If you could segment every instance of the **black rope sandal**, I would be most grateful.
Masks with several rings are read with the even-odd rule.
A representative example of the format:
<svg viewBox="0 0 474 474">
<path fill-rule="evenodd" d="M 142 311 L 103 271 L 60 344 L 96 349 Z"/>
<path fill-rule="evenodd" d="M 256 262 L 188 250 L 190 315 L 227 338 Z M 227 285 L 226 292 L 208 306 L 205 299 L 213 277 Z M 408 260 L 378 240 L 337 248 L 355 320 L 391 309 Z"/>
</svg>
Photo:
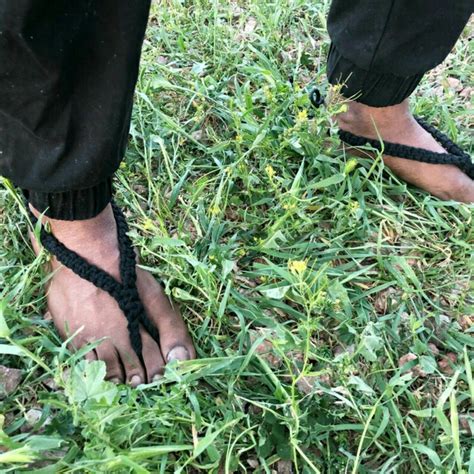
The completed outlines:
<svg viewBox="0 0 474 474">
<path fill-rule="evenodd" d="M 358 147 L 368 145 L 377 150 L 391 156 L 425 163 L 432 164 L 444 164 L 455 165 L 468 176 L 474 180 L 474 165 L 469 154 L 465 152 L 445 135 L 440 131 L 419 117 L 414 118 L 446 151 L 445 153 L 439 153 L 420 148 L 378 140 L 355 135 L 348 131 L 342 130 L 338 130 L 338 135 L 341 141 L 351 146 Z M 314 89 L 310 94 L 310 100 L 313 106 L 317 108 L 324 104 L 324 100 L 318 90 Z"/>
<path fill-rule="evenodd" d="M 127 320 L 131 345 L 138 357 L 142 360 L 142 342 L 139 328 L 141 324 L 154 340 L 159 344 L 159 332 L 155 326 L 148 317 L 139 296 L 136 284 L 136 256 L 130 239 L 127 234 L 129 229 L 123 213 L 113 201 L 112 208 L 116 222 L 120 256 L 120 274 L 122 283 L 120 283 L 107 272 L 88 262 L 76 253 L 68 248 L 42 226 L 40 232 L 41 244 L 64 265 L 82 278 L 110 294 L 116 301 Z M 36 225 L 38 219 L 29 211 L 32 222 Z"/>
</svg>

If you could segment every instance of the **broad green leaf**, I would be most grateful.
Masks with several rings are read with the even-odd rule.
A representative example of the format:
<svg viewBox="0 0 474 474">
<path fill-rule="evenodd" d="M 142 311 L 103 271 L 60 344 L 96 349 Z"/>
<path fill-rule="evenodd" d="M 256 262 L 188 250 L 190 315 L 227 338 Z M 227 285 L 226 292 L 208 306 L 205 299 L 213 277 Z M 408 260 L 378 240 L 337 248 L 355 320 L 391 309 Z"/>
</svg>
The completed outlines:
<svg viewBox="0 0 474 474">
<path fill-rule="evenodd" d="M 185 242 L 179 239 L 170 238 L 166 237 L 158 237 L 158 236 L 153 238 L 151 243 L 152 247 L 161 246 L 166 248 L 169 247 L 169 248 L 185 246 Z"/>
<path fill-rule="evenodd" d="M 383 344 L 383 339 L 375 333 L 376 329 L 374 324 L 369 324 L 365 329 L 362 335 L 360 343 L 360 352 L 366 360 L 373 362 L 377 360 L 377 351 L 382 348 Z"/>
<path fill-rule="evenodd" d="M 419 366 L 420 364 L 422 370 L 427 374 L 432 374 L 436 372 L 437 368 L 437 364 L 435 359 L 431 356 L 422 356 L 418 358 Z"/>
<path fill-rule="evenodd" d="M 441 460 L 438 454 L 432 449 L 424 445 L 417 443 L 415 444 L 409 445 L 409 448 L 413 449 L 418 452 L 427 456 L 434 466 L 441 469 L 442 465 Z"/>
<path fill-rule="evenodd" d="M 20 347 L 7 344 L 0 344 L 0 354 L 11 355 L 21 356 L 25 355 L 24 351 Z"/>
<path fill-rule="evenodd" d="M 0 454 L 0 464 L 7 464 L 26 463 L 30 463 L 36 459 L 36 454 L 27 446 L 23 446 L 23 447 L 13 450 L 1 453 Z"/>
<path fill-rule="evenodd" d="M 278 287 L 272 288 L 259 289 L 260 294 L 261 293 L 265 296 L 269 298 L 279 300 L 283 299 L 288 291 L 291 287 L 292 286 L 282 286 Z"/>
<path fill-rule="evenodd" d="M 348 382 L 349 385 L 353 385 L 356 389 L 357 390 L 368 395 L 375 395 L 375 391 L 364 381 L 359 377 L 355 375 L 351 375 Z"/>
<path fill-rule="evenodd" d="M 345 180 L 345 175 L 341 173 L 339 173 L 327 178 L 323 179 L 316 183 L 312 184 L 307 187 L 310 189 L 323 189 L 330 186 L 341 183 Z"/>
<path fill-rule="evenodd" d="M 225 279 L 226 279 L 228 275 L 232 272 L 235 266 L 235 261 L 233 260 L 224 260 L 222 263 L 222 278 Z"/>
<path fill-rule="evenodd" d="M 66 388 L 66 392 L 72 402 L 84 402 L 88 400 L 105 401 L 109 404 L 113 401 L 117 393 L 117 388 L 113 383 L 105 381 L 106 371 L 106 367 L 104 361 L 96 361 L 88 362 L 83 360 L 76 365 L 73 369 Z"/>
</svg>

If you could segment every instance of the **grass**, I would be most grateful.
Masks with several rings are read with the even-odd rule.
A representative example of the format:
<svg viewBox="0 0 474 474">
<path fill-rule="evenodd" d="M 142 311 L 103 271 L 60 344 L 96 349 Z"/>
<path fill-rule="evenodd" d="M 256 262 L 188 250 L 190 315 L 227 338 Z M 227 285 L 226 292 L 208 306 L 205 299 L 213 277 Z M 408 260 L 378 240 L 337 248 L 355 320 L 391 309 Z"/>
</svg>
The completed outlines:
<svg viewBox="0 0 474 474">
<path fill-rule="evenodd" d="M 133 389 L 105 382 L 102 363 L 84 364 L 80 354 L 70 354 L 50 323 L 42 319 L 45 303 L 41 288 L 47 277 L 41 270 L 45 255 L 35 258 L 25 236 L 26 218 L 10 187 L 0 191 L 0 352 L 2 365 L 22 370 L 22 384 L 1 402 L 0 465 L 1 472 L 272 473 L 328 473 L 457 472 L 474 473 L 473 418 L 474 395 L 473 282 L 474 244 L 473 207 L 439 200 L 398 180 L 377 161 L 354 159 L 341 150 L 328 117 L 343 107 L 337 100 L 318 110 L 311 107 L 306 93 L 314 84 L 326 92 L 325 57 L 329 42 L 324 26 L 328 3 L 298 0 L 229 2 L 169 0 L 153 7 L 144 48 L 127 156 L 117 175 L 117 199 L 128 212 L 132 236 L 141 254 L 143 265 L 164 281 L 167 291 L 181 304 L 201 359 L 169 368 L 163 381 Z M 474 69 L 469 65 L 469 40 L 466 33 L 443 67 L 431 72 L 419 88 L 413 103 L 416 112 L 442 127 L 465 148 L 469 148 L 469 84 Z"/>
</svg>

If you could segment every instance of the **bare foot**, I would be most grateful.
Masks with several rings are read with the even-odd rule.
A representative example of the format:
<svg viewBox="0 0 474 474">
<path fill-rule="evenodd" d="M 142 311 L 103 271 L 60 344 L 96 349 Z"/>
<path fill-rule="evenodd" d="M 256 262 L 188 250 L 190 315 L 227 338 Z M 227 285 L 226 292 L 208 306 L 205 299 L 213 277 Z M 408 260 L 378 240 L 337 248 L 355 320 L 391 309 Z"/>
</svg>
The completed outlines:
<svg viewBox="0 0 474 474">
<path fill-rule="evenodd" d="M 130 345 L 126 319 L 113 298 L 107 293 L 77 275 L 53 258 L 51 264 L 54 274 L 48 285 L 47 298 L 49 311 L 62 338 L 66 339 L 79 330 L 79 334 L 73 339 L 72 346 L 77 349 L 88 343 L 99 339 L 106 338 L 95 350 L 87 355 L 88 360 L 104 360 L 107 367 L 107 378 L 115 382 L 127 382 L 134 386 L 155 380 L 163 371 L 166 362 L 173 360 L 187 360 L 195 357 L 195 351 L 189 334 L 177 308 L 173 307 L 161 287 L 149 273 L 137 268 L 137 288 L 149 318 L 154 322 L 160 333 L 160 342 L 159 346 L 142 327 L 141 334 L 143 345 L 143 365 Z M 115 219 L 110 205 L 95 218 L 81 221 L 62 221 L 44 218 L 50 223 L 52 232 L 62 243 L 91 263 L 106 271 L 120 282 L 118 246 Z M 31 237 L 34 248 L 38 252 L 38 243 Z"/>
<path fill-rule="evenodd" d="M 340 128 L 356 135 L 374 139 L 381 138 L 385 141 L 407 145 L 442 153 L 445 151 L 430 134 L 421 127 L 413 117 L 409 109 L 408 99 L 400 104 L 394 106 L 377 108 L 367 106 L 353 101 L 349 103 L 348 111 L 336 117 Z M 430 164 L 384 155 L 383 159 L 385 164 L 404 180 L 419 187 L 444 200 L 454 200 L 469 203 L 474 202 L 474 181 L 454 165 L 442 165 Z"/>
</svg>

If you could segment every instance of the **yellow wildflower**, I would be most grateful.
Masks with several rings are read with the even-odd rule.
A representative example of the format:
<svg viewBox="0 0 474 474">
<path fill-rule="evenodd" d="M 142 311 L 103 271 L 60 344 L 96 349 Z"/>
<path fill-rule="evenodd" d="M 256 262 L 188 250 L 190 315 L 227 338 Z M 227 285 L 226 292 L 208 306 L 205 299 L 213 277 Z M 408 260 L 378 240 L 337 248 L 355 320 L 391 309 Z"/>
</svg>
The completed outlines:
<svg viewBox="0 0 474 474">
<path fill-rule="evenodd" d="M 336 104 L 335 107 L 337 107 L 333 112 L 334 116 L 335 115 L 341 114 L 347 112 L 348 108 L 348 105 L 345 103 L 341 104 Z"/>
<path fill-rule="evenodd" d="M 300 274 L 300 275 L 306 271 L 307 267 L 307 260 L 290 260 L 288 263 L 288 267 L 290 271 L 294 274 Z"/>
<path fill-rule="evenodd" d="M 148 218 L 149 219 L 146 219 L 143 225 L 143 229 L 146 230 L 150 230 L 154 229 L 154 225 L 152 220 Z"/>
<path fill-rule="evenodd" d="M 350 174 L 356 167 L 358 163 L 357 159 L 353 158 L 346 163 L 344 171 L 344 174 Z"/>
<path fill-rule="evenodd" d="M 272 179 L 275 175 L 276 173 L 274 169 L 271 165 L 267 165 L 265 168 L 265 170 L 270 179 Z"/>
<path fill-rule="evenodd" d="M 308 112 L 306 109 L 299 112 L 298 112 L 296 121 L 298 122 L 296 123 L 303 123 L 307 121 L 308 119 Z"/>
<path fill-rule="evenodd" d="M 214 216 L 219 214 L 221 211 L 221 210 L 218 204 L 213 204 L 215 205 L 211 206 L 210 211 L 209 209 L 210 214 Z"/>
<path fill-rule="evenodd" d="M 357 211 L 359 208 L 360 207 L 359 202 L 355 201 L 350 201 L 349 206 L 350 210 L 353 212 Z"/>
<path fill-rule="evenodd" d="M 268 102 L 273 100 L 273 96 L 272 92 L 268 86 L 265 86 L 263 89 L 264 94 Z"/>
</svg>

